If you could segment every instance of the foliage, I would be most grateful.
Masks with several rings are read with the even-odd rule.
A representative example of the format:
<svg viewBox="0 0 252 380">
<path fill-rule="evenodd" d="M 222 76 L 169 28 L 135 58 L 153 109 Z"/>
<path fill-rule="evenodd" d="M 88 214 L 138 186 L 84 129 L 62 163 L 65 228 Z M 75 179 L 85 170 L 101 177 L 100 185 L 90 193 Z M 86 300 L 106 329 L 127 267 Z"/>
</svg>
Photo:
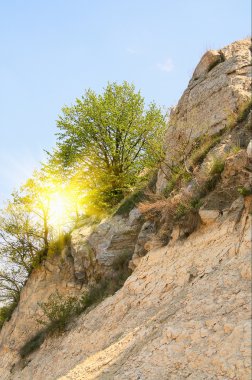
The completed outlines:
<svg viewBox="0 0 252 380">
<path fill-rule="evenodd" d="M 124 198 L 124 199 L 119 205 L 115 213 L 115 215 L 128 215 L 131 210 L 140 202 L 147 197 L 146 196 L 144 190 L 142 189 L 143 190 L 139 190 L 135 191 L 131 194 Z"/>
<path fill-rule="evenodd" d="M 138 176 L 145 167 L 153 167 L 156 163 L 156 156 L 152 153 L 161 151 L 162 138 L 165 128 L 164 118 L 160 109 L 153 102 L 146 111 L 144 104 L 144 100 L 140 93 L 135 91 L 134 86 L 125 82 L 121 85 L 114 83 L 108 84 L 102 95 L 97 95 L 91 90 L 87 90 L 85 94 L 81 99 L 77 99 L 75 106 L 63 108 L 63 114 L 59 119 L 57 125 L 59 129 L 57 147 L 48 164 L 52 167 L 56 163 L 67 169 L 69 178 L 81 172 L 83 184 L 88 191 L 86 200 L 90 203 L 98 204 L 99 208 L 114 205 L 123 198 L 123 194 L 136 183 Z"/>
<path fill-rule="evenodd" d="M 210 175 L 220 174 L 224 170 L 225 162 L 223 158 L 215 157 L 214 158 L 211 165 L 210 171 Z"/>
<path fill-rule="evenodd" d="M 132 256 L 131 252 L 124 251 L 116 257 L 112 263 L 113 273 L 110 277 L 105 277 L 98 283 L 89 288 L 87 292 L 83 294 L 79 306 L 79 313 L 84 311 L 92 305 L 102 301 L 105 298 L 113 294 L 122 287 L 124 283 L 131 273 L 130 269 L 128 267 L 129 262 Z"/>
<path fill-rule="evenodd" d="M 139 206 L 140 211 L 146 218 L 167 226 L 167 230 L 177 224 L 186 231 L 185 236 L 187 236 L 197 228 L 199 221 L 198 210 L 202 205 L 202 198 L 206 196 L 211 191 L 213 191 L 221 177 L 221 174 L 224 168 L 225 162 L 223 158 L 214 157 L 208 172 L 205 178 L 201 180 L 201 183 L 195 182 L 192 193 L 180 192 L 175 196 L 168 194 L 168 198 L 164 199 L 162 198 L 154 200 L 154 202 L 145 201 L 140 203 Z M 177 175 L 172 174 L 171 179 L 173 179 L 173 187 L 177 186 L 177 182 L 180 177 L 177 173 L 179 173 L 178 169 L 176 174 Z"/>
<path fill-rule="evenodd" d="M 228 129 L 232 130 L 237 124 L 242 122 L 246 120 L 252 108 L 252 100 L 250 99 L 242 105 L 240 107 L 237 113 L 233 113 L 229 115 L 228 119 L 228 123 L 227 128 Z M 251 122 L 247 124 L 247 128 L 250 130 L 252 127 Z"/>
<path fill-rule="evenodd" d="M 17 267 L 10 267 L 1 269 L 0 274 L 0 302 L 3 306 L 0 307 L 0 330 L 6 320 L 7 322 L 10 319 L 13 312 L 18 304 L 20 298 L 20 294 L 23 287 L 26 281 L 26 273 L 22 269 Z"/>
<path fill-rule="evenodd" d="M 238 123 L 244 121 L 248 116 L 252 108 L 252 99 L 251 99 L 247 101 L 240 109 L 238 113 L 237 120 Z"/>
<path fill-rule="evenodd" d="M 5 321 L 9 321 L 12 315 L 12 314 L 16 307 L 18 303 L 18 301 L 13 301 L 1 307 L 0 308 L 0 331 Z"/>
<path fill-rule="evenodd" d="M 91 306 L 101 302 L 105 298 L 113 294 L 122 287 L 131 272 L 128 267 L 129 261 L 132 255 L 127 251 L 125 251 L 116 257 L 112 265 L 114 271 L 110 277 L 106 277 L 100 280 L 100 282 L 89 287 L 80 298 L 67 296 L 65 297 L 60 295 L 57 291 L 50 296 L 47 302 L 40 303 L 40 306 L 46 319 L 37 320 L 39 323 L 45 326 L 45 327 L 29 340 L 28 340 L 20 350 L 21 357 L 24 357 L 40 347 L 47 335 L 64 331 L 68 324 L 77 316 L 87 310 Z"/>
<path fill-rule="evenodd" d="M 245 197 L 251 195 L 252 195 L 252 189 L 249 189 L 243 186 L 241 187 L 240 187 L 237 189 L 238 193 Z"/>
<path fill-rule="evenodd" d="M 25 283 L 26 279 L 26 274 L 21 268 L 13 267 L 9 267 L 6 269 L 1 269 L 0 274 L 0 302 L 14 303 L 18 303 L 20 295 L 20 293 Z"/>
<path fill-rule="evenodd" d="M 180 202 L 182 203 L 179 203 L 176 209 L 175 217 L 177 221 L 178 220 L 182 218 L 182 217 L 186 215 L 186 213 L 190 210 L 190 206 L 187 204 Z"/>
<path fill-rule="evenodd" d="M 191 181 L 192 177 L 192 173 L 189 172 L 184 165 L 179 165 L 181 166 L 174 166 L 173 171 L 170 176 L 166 186 L 163 192 L 164 197 L 168 197 L 175 188 L 180 188 L 183 184 L 187 184 Z"/>
<path fill-rule="evenodd" d="M 59 255 L 65 247 L 69 246 L 71 241 L 71 236 L 70 232 L 65 232 L 67 233 L 61 233 L 58 237 L 58 238 L 51 241 L 50 241 L 48 253 L 48 256 Z"/>
<path fill-rule="evenodd" d="M 1 242 L 0 249 L 0 256 L 10 262 L 24 269 L 29 274 L 38 253 L 43 247 L 41 234 L 41 230 L 29 211 L 23 205 L 16 201 L 17 193 L 15 193 L 13 201 L 9 201 L 5 209 L 1 210 L 0 221 L 0 238 Z"/>
<path fill-rule="evenodd" d="M 192 198 L 190 202 L 190 204 L 191 208 L 195 210 L 199 210 L 203 203 L 202 198 L 201 200 L 199 196 L 196 196 Z"/>
<path fill-rule="evenodd" d="M 241 151 L 241 147 L 236 145 L 233 145 L 231 149 L 231 153 L 236 154 Z"/>
<path fill-rule="evenodd" d="M 203 141 L 199 141 L 199 147 L 195 149 L 194 150 L 190 158 L 192 163 L 194 166 L 202 164 L 207 155 L 211 149 L 221 141 L 221 137 L 219 136 L 213 136 L 205 138 L 204 137 Z"/>
<path fill-rule="evenodd" d="M 57 290 L 56 292 L 50 295 L 49 299 L 45 302 L 40 303 L 39 305 L 43 312 L 47 320 L 38 320 L 38 322 L 44 325 L 50 325 L 50 330 L 59 331 L 63 331 L 71 318 L 76 314 L 77 301 L 78 301 L 76 297 L 70 297 L 72 296 L 65 297 L 61 296 Z"/>
</svg>

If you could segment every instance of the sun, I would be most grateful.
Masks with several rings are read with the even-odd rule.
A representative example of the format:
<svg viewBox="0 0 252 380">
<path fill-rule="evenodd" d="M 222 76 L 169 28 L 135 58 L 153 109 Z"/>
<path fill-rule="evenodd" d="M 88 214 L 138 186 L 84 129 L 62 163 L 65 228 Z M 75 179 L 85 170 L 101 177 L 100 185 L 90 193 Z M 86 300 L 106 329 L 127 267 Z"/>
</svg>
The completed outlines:
<svg viewBox="0 0 252 380">
<path fill-rule="evenodd" d="M 50 195 L 49 218 L 50 224 L 54 227 L 58 229 L 58 230 L 62 228 L 68 223 L 70 218 L 74 211 L 73 201 L 68 193 L 63 191 L 56 191 Z"/>
</svg>

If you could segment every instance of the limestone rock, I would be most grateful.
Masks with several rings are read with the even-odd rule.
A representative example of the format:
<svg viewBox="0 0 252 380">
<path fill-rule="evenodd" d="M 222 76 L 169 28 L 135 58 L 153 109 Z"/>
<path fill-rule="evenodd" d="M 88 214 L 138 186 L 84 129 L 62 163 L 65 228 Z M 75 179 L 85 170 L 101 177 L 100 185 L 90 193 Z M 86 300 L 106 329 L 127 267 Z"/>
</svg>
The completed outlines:
<svg viewBox="0 0 252 380">
<path fill-rule="evenodd" d="M 142 224 L 141 219 L 140 213 L 137 213 L 137 218 L 133 217 L 137 211 L 132 210 L 128 220 L 120 216 L 116 216 L 105 222 L 99 225 L 95 231 L 89 236 L 88 240 L 90 244 L 94 249 L 97 261 L 102 265 L 110 267 L 115 257 L 124 251 L 130 252 L 133 254 L 137 237 Z"/>
<path fill-rule="evenodd" d="M 208 51 L 204 54 L 196 68 L 193 74 L 193 80 L 196 80 L 205 75 L 211 70 L 208 69 L 214 66 L 222 62 L 224 59 L 221 53 L 221 52 L 215 50 L 212 50 Z"/>
<path fill-rule="evenodd" d="M 139 258 L 145 255 L 148 251 L 146 247 L 146 243 L 150 241 L 150 240 L 154 238 L 156 230 L 154 222 L 148 221 L 146 221 L 142 226 L 138 236 L 137 239 L 134 250 L 134 253 L 132 257 L 132 261 L 130 262 L 129 266 L 131 269 L 135 269 L 139 262 Z"/>
<path fill-rule="evenodd" d="M 251 230 L 250 220 L 248 216 L 251 199 L 246 204 L 241 218 L 234 231 L 232 219 L 239 202 L 233 205 L 224 223 L 216 222 L 203 226 L 182 243 L 177 241 L 167 247 L 151 251 L 141 259 L 139 264 L 122 289 L 113 296 L 106 299 L 96 307 L 76 320 L 70 331 L 61 336 L 48 338 L 40 349 L 32 354 L 27 361 L 10 372 L 11 368 L 18 358 L 14 339 L 16 332 L 12 321 L 5 344 L 1 343 L 0 350 L 0 375 L 2 380 L 48 380 L 59 379 L 92 380 L 96 379 L 133 380 L 137 378 L 146 380 L 161 379 L 210 379 L 215 380 L 236 379 L 249 380 L 251 376 L 251 327 L 250 323 L 251 295 L 250 282 Z M 228 254 L 233 247 L 237 247 L 235 256 Z M 32 282 L 27 289 L 31 292 Z M 25 298 L 26 306 L 30 299 Z"/>
<path fill-rule="evenodd" d="M 250 158 L 252 158 L 252 140 L 250 140 L 250 141 L 247 148 L 247 156 Z"/>
<path fill-rule="evenodd" d="M 195 137 L 207 133 L 212 134 L 222 129 L 235 118 L 240 109 L 251 99 L 251 43 L 250 39 L 245 39 L 234 43 L 224 48 L 220 51 L 210 51 L 205 54 L 196 68 L 187 88 L 176 106 L 171 113 L 170 126 L 167 131 L 165 145 L 167 149 L 167 154 L 166 161 L 169 162 L 180 157 L 181 152 L 172 146 L 178 138 L 186 140 L 187 136 Z M 168 169 L 164 166 L 163 170 L 159 172 L 157 183 L 157 192 L 161 193 L 164 189 L 167 183 L 164 173 Z"/>
<path fill-rule="evenodd" d="M 73 231 L 71 237 L 71 254 L 73 258 L 74 262 L 74 269 L 76 278 L 81 282 L 91 282 L 95 277 L 99 270 L 97 262 L 94 251 L 92 247 L 89 243 L 88 239 L 91 233 L 91 227 L 84 227 Z"/>
<path fill-rule="evenodd" d="M 141 213 L 135 208 L 129 213 L 129 217 L 125 218 L 121 216 L 115 216 L 101 223 L 93 229 L 89 227 L 83 227 L 72 232 L 72 255 L 74 259 L 74 265 L 76 277 L 83 281 L 90 282 L 97 276 L 103 274 L 109 270 L 116 256 L 126 251 L 131 254 L 133 254 L 138 234 L 143 223 Z"/>
<path fill-rule="evenodd" d="M 213 222 L 216 221 L 220 214 L 218 210 L 209 210 L 200 208 L 199 213 L 201 219 L 203 223 L 208 224 Z"/>
</svg>

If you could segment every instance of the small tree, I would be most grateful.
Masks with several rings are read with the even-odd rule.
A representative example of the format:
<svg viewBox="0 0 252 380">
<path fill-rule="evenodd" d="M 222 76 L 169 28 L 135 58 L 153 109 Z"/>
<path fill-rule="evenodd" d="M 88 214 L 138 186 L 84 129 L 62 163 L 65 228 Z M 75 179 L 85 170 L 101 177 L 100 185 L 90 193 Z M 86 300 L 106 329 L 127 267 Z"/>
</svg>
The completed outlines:
<svg viewBox="0 0 252 380">
<path fill-rule="evenodd" d="M 17 305 L 18 302 L 20 297 L 20 293 L 22 289 L 26 279 L 26 274 L 23 268 L 14 267 L 11 269 L 1 270 L 0 273 L 0 303 L 9 304 L 13 304 Z"/>
<path fill-rule="evenodd" d="M 11 264 L 18 268 L 22 268 L 28 275 L 33 267 L 37 259 L 38 253 L 44 248 L 43 241 L 43 233 L 39 225 L 33 217 L 31 213 L 26 209 L 26 206 L 16 199 L 20 196 L 15 192 L 13 200 L 8 202 L 7 206 L 1 211 L 0 218 L 0 257 Z"/>
<path fill-rule="evenodd" d="M 25 184 L 21 188 L 20 194 L 16 196 L 15 202 L 19 204 L 32 216 L 40 230 L 40 238 L 43 242 L 43 247 L 44 255 L 46 256 L 48 252 L 49 248 L 49 224 L 50 202 L 50 194 L 48 184 L 42 172 L 35 172 L 32 178 L 29 178 Z"/>
</svg>

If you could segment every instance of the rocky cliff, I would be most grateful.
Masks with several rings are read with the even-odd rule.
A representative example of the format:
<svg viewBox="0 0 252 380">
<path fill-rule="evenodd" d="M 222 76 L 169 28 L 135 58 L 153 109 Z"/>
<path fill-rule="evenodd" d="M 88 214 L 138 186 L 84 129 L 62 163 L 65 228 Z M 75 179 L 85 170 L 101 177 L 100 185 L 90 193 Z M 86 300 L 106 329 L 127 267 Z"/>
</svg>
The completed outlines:
<svg viewBox="0 0 252 380">
<path fill-rule="evenodd" d="M 212 134 L 226 127 L 236 116 L 242 108 L 251 98 L 251 43 L 250 39 L 240 41 L 236 42 L 218 51 L 214 50 L 208 51 L 204 54 L 196 68 L 188 85 L 177 105 L 172 111 L 170 123 L 165 142 L 167 151 L 167 161 L 176 158 L 182 153 L 176 149 L 174 135 L 178 136 L 182 139 L 192 135 L 196 136 L 207 133 Z M 159 172 L 157 184 L 157 191 L 161 192 L 165 187 L 166 183 L 165 176 L 166 169 L 164 166 L 164 170 Z"/>
<path fill-rule="evenodd" d="M 7 380 L 93 379 L 109 380 L 208 379 L 234 379 L 245 380 L 251 378 L 251 331 L 250 324 L 251 294 L 250 290 L 251 272 L 251 228 L 252 198 L 250 194 L 252 175 L 251 163 L 247 157 L 246 148 L 251 138 L 251 114 L 247 108 L 251 87 L 251 46 L 249 40 L 243 40 L 217 51 L 207 52 L 200 61 L 186 90 L 171 117 L 172 126 L 168 129 L 166 145 L 169 149 L 169 133 L 188 133 L 195 138 L 210 131 L 209 135 L 222 131 L 200 162 L 193 168 L 190 183 L 181 184 L 181 189 L 169 198 L 176 199 L 192 192 L 216 157 L 224 164 L 218 176 L 218 181 L 202 195 L 202 204 L 197 214 L 197 222 L 191 230 L 180 221 L 168 227 L 162 220 L 145 219 L 136 207 L 127 215 L 121 216 L 117 215 L 95 227 L 83 227 L 73 232 L 71 246 L 65 248 L 61 255 L 50 258 L 31 274 L 21 295 L 21 300 L 10 321 L 3 326 L 0 337 L 0 377 Z M 38 303 L 47 299 L 56 289 L 63 295 L 79 295 L 88 284 L 95 282 L 103 275 L 112 275 L 113 260 L 123 251 L 133 256 L 131 263 L 133 272 L 119 291 L 96 306 L 87 310 L 70 324 L 63 335 L 47 337 L 40 348 L 21 360 L 19 354 L 19 349 L 39 328 L 37 320 L 42 315 Z M 161 170 L 158 177 L 157 192 L 161 194 L 169 182 L 169 174 Z M 165 227 L 168 238 L 160 239 L 160 233 Z M 166 161 L 175 159 L 168 149 Z M 160 197 L 157 202 L 166 205 L 167 199 Z"/>
</svg>

